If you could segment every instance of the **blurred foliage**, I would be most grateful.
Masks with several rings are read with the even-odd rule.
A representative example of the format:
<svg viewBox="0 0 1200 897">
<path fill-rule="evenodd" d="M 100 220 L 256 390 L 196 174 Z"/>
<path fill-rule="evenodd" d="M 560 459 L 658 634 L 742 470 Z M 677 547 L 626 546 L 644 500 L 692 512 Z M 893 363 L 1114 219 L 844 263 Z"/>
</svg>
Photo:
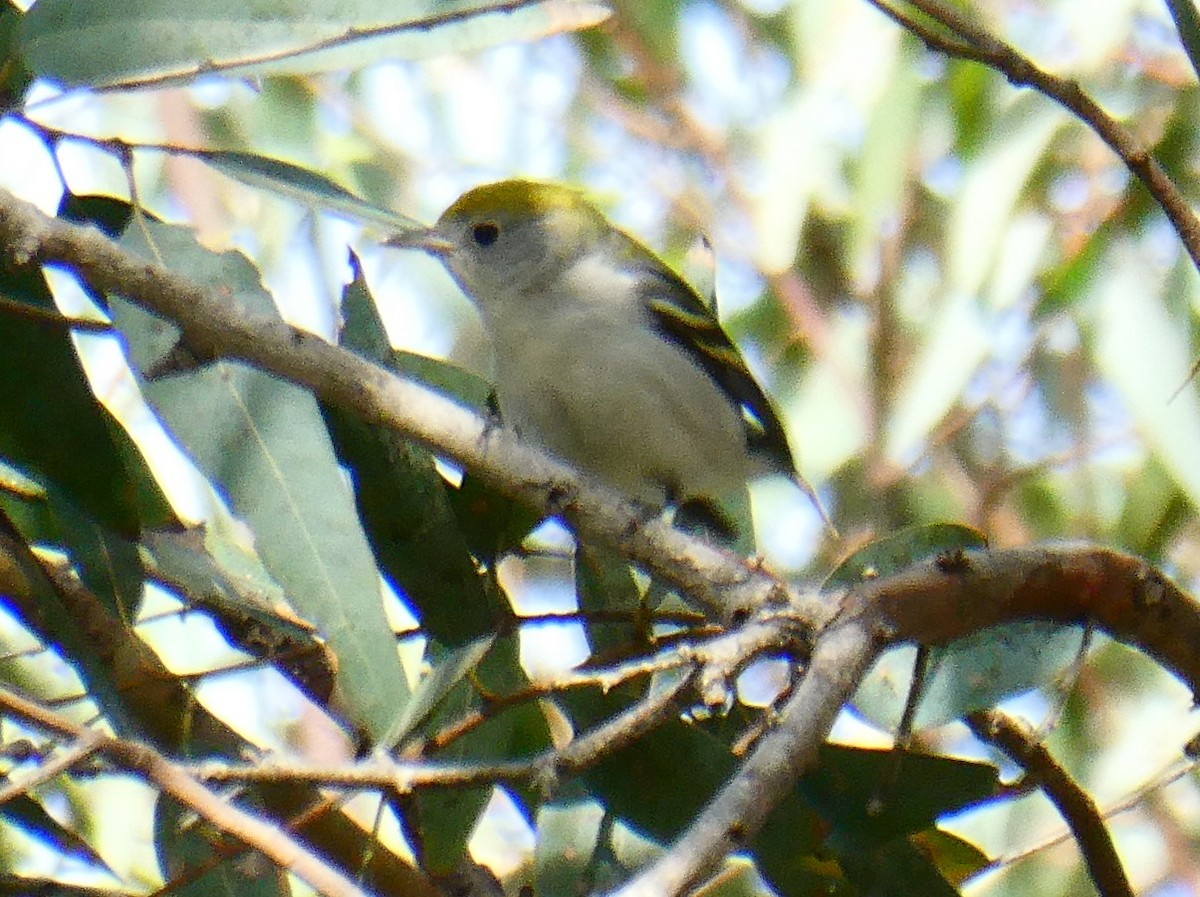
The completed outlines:
<svg viewBox="0 0 1200 897">
<path fill-rule="evenodd" d="M 382 233 L 433 217 L 467 186 L 516 174 L 574 181 L 683 271 L 700 232 L 716 246 L 718 304 L 727 326 L 778 403 L 802 461 L 846 539 L 830 542 L 805 498 L 777 481 L 754 486 L 757 535 L 768 566 L 809 582 L 846 581 L 973 546 L 1083 538 L 1138 553 L 1194 590 L 1200 570 L 1200 397 L 1187 375 L 1196 356 L 1200 281 L 1158 206 L 1092 132 L 1048 100 L 975 63 L 940 57 L 861 0 L 615 0 L 606 23 L 596 2 L 454 3 L 440 19 L 418 2 L 41 0 L 0 10 L 0 183 L 52 213 L 96 224 L 124 245 L 488 411 L 488 355 L 468 305 L 433 263 L 378 246 Z M 588 658 L 597 664 L 672 638 L 689 620 L 674 597 L 601 551 L 570 558 L 562 533 L 423 450 L 245 366 L 189 357 L 172 327 L 59 271 L 0 271 L 0 569 L 0 681 L 178 755 L 238 758 L 257 748 L 343 761 L 380 744 L 410 758 L 485 761 L 528 757 L 632 705 L 650 686 L 574 690 L 553 700 L 516 700 L 538 676 Z M 1086 876 L 1070 842 L 997 864 L 1059 831 L 1046 799 L 999 788 L 998 762 L 952 718 L 1020 691 L 1012 706 L 1047 727 L 1049 748 L 1105 807 L 1136 794 L 1113 828 L 1139 892 L 1164 893 L 1200 882 L 1200 791 L 1191 775 L 1137 792 L 1171 770 L 1191 734 L 1185 690 L 1133 651 L 1096 639 L 1086 663 L 1059 677 L 1079 636 L 1004 633 L 937 656 L 946 683 L 901 762 L 875 749 L 889 736 L 846 713 L 819 772 L 801 783 L 747 850 L 705 894 L 952 894 L 983 869 L 972 894 L 1072 894 Z M 519 788 L 393 796 L 304 820 L 304 837 L 381 893 L 419 893 L 472 858 L 538 895 L 573 895 L 615 883 L 671 839 L 735 767 L 746 733 L 767 722 L 780 684 L 752 670 L 772 694 L 713 717 L 679 718 L 549 793 Z M 3 893 L 140 893 L 161 877 L 173 893 L 286 894 L 287 877 L 262 874 L 178 807 L 123 776 L 92 772 L 54 778 L 2 808 Z M 1186 197 L 1197 198 L 1197 22 L 1191 1 L 996 2 L 966 4 L 979 24 L 1098 98 L 1163 165 Z M 895 726 L 913 661 L 899 652 L 880 665 L 862 713 Z M 318 796 L 314 788 L 261 787 L 238 798 L 276 819 L 297 819 Z M 39 734 L 5 724 L 0 765 L 16 779 L 50 750 Z M 112 319 L 122 335 L 69 333 L 39 312 Z"/>
</svg>

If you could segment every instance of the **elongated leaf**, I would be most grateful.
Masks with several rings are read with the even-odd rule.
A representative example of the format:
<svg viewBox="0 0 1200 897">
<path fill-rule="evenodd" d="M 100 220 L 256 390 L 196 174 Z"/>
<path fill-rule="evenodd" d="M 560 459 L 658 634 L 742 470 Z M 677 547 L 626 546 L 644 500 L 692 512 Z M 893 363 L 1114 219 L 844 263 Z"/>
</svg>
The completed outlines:
<svg viewBox="0 0 1200 897">
<path fill-rule="evenodd" d="M 50 488 L 48 505 L 62 527 L 63 541 L 70 549 L 73 561 L 78 565 L 83 580 L 94 593 L 103 600 L 115 618 L 129 626 L 136 616 L 143 590 L 143 571 L 136 543 L 92 519 L 78 509 L 69 497 L 56 488 Z"/>
<path fill-rule="evenodd" d="M 144 463 L 123 432 L 93 395 L 65 327 L 38 320 L 36 313 L 58 314 L 53 299 L 40 270 L 0 268 L 0 297 L 13 304 L 0 310 L 0 396 L 3 404 L 4 425 L 0 429 L 0 456 L 56 485 L 93 519 L 128 538 L 136 535 L 144 519 L 151 525 L 161 525 L 173 517 Z M 139 502 L 139 495 L 154 496 L 145 504 Z M 30 308 L 30 315 L 19 314 L 20 308 Z"/>
<path fill-rule="evenodd" d="M 5 802 L 0 810 L 0 816 L 29 834 L 41 839 L 65 856 L 75 857 L 108 873 L 113 874 L 101 856 L 77 833 L 59 822 L 45 810 L 42 804 L 27 794 L 18 794 Z"/>
<path fill-rule="evenodd" d="M 448 486 L 437 470 L 431 454 L 392 430 L 368 423 L 340 408 L 321 406 L 340 460 L 352 474 L 355 500 L 373 550 L 390 582 L 412 603 L 426 631 L 446 646 L 466 644 L 495 630 L 497 614 L 492 611 L 486 590 L 447 496 Z M 387 365 L 395 359 L 355 256 L 351 257 L 355 278 L 344 290 L 342 344 L 368 359 Z M 425 365 L 412 365 L 428 376 L 414 375 L 437 388 L 442 385 L 434 379 L 456 369 L 424 358 Z M 419 356 L 403 356 L 400 361 L 411 361 Z M 486 394 L 487 385 L 480 383 L 478 390 Z"/>
<path fill-rule="evenodd" d="M 383 748 L 389 750 L 400 744 L 414 729 L 425 721 L 427 716 L 467 675 L 473 671 L 492 646 L 495 637 L 486 637 L 459 648 L 446 655 L 433 669 L 421 679 L 412 696 L 380 742 Z"/>
<path fill-rule="evenodd" d="M 376 206 L 362 199 L 321 173 L 281 160 L 246 152 L 227 150 L 196 150 L 188 154 L 202 159 L 226 175 L 249 185 L 262 188 L 284 195 L 301 203 L 386 229 L 409 229 L 421 227 L 421 223 L 404 215 Z"/>
<path fill-rule="evenodd" d="M 282 590 L 256 561 L 233 549 L 218 529 L 146 533 L 143 543 L 144 560 L 155 579 L 170 586 L 185 602 L 208 611 L 218 628 L 232 644 L 274 665 L 318 705 L 326 705 L 333 691 L 336 662 L 316 636 L 311 624 L 297 618 L 287 604 Z M 234 558 L 233 566 L 225 561 Z"/>
<path fill-rule="evenodd" d="M 632 624 L 642 603 L 642 596 L 627 560 L 614 552 L 581 544 L 577 546 L 575 561 L 575 583 L 580 609 L 584 612 L 618 612 L 628 614 Z M 633 625 L 614 625 L 604 620 L 585 624 L 585 633 L 593 654 L 599 654 L 633 644 L 638 633 Z"/>
<path fill-rule="evenodd" d="M 27 64 L 36 74 L 73 86 L 138 86 L 182 80 L 216 72 L 246 76 L 358 68 L 378 60 L 465 51 L 513 40 L 529 39 L 596 24 L 608 15 L 602 3 L 577 0 L 310 0 L 304 3 L 232 0 L 43 0 L 27 13 L 19 37 Z"/>
<path fill-rule="evenodd" d="M 292 892 L 282 874 L 266 874 L 243 863 L 227 862 L 212 863 L 216 854 L 213 842 L 220 837 L 197 820 L 192 812 L 163 794 L 156 803 L 155 822 L 155 842 L 164 877 L 169 883 L 168 892 L 186 897 L 288 897 Z M 179 882 L 171 881 L 178 875 Z"/>
<path fill-rule="evenodd" d="M 352 722 L 374 736 L 380 735 L 408 691 L 382 605 L 379 577 L 314 399 L 304 390 L 239 364 L 219 363 L 145 384 L 144 392 L 196 463 L 226 494 L 235 512 L 252 526 L 259 551 L 272 576 L 284 587 L 289 599 L 325 635 L 339 662 L 338 694 Z M 144 227 L 130 227 L 121 239 L 125 249 L 187 272 L 194 281 L 228 291 L 247 307 L 263 314 L 274 308 L 254 269 L 240 254 L 212 254 L 198 245 L 189 231 L 148 221 Z M 132 361 L 138 370 L 154 369 L 176 347 L 177 328 L 116 297 L 110 298 L 113 315 L 127 340 Z M 153 250 L 145 243 L 147 233 L 154 242 Z"/>
<path fill-rule="evenodd" d="M 1194 0 L 1166 0 L 1167 6 L 1178 31 L 1181 42 L 1196 74 L 1200 77 L 1200 16 L 1197 12 Z"/>
</svg>

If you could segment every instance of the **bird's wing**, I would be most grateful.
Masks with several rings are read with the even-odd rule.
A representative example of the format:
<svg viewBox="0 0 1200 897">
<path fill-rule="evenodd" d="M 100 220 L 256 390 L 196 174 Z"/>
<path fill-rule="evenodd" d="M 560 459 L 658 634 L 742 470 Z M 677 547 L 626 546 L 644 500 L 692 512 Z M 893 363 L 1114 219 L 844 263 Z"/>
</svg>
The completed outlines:
<svg viewBox="0 0 1200 897">
<path fill-rule="evenodd" d="M 643 301 L 653 324 L 661 335 L 685 351 L 741 410 L 749 449 L 763 460 L 769 468 L 793 477 L 797 475 L 795 464 L 782 424 L 770 401 L 747 367 L 741 354 L 724 330 L 713 312 L 689 285 L 668 268 L 653 267 L 645 269 Z"/>
</svg>

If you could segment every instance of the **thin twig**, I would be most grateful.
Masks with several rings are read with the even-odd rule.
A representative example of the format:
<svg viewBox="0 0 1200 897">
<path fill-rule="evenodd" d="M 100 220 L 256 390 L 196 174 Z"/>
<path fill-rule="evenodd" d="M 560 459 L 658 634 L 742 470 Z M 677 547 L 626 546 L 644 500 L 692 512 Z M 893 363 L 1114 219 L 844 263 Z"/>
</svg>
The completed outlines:
<svg viewBox="0 0 1200 897">
<path fill-rule="evenodd" d="M 966 721 L 977 737 L 996 746 L 1021 766 L 1029 777 L 1034 780 L 1056 806 L 1073 833 L 1088 868 L 1091 879 L 1102 897 L 1132 897 L 1134 893 L 1101 814 L 1093 799 L 1053 757 L 1045 746 L 1029 727 L 998 711 L 972 713 Z"/>
<path fill-rule="evenodd" d="M 559 749 L 546 750 L 530 759 L 489 764 L 394 760 L 380 756 L 352 765 L 323 766 L 272 758 L 253 764 L 234 764 L 216 761 L 183 767 L 194 778 L 216 783 L 303 782 L 328 788 L 367 789 L 392 789 L 405 793 L 421 788 L 459 788 L 501 783 L 535 784 L 548 792 L 559 776 L 581 771 L 646 734 L 676 713 L 686 698 L 694 690 L 695 675 L 682 675 L 671 686 L 652 693 Z"/>
<path fill-rule="evenodd" d="M 1127 129 L 1106 112 L 1076 81 L 1054 75 L 1040 68 L 1024 55 L 940 0 L 905 0 L 950 33 L 952 37 L 901 10 L 889 0 L 865 0 L 934 50 L 985 65 L 1001 73 L 1015 86 L 1029 86 L 1061 105 L 1098 135 L 1144 185 L 1167 216 L 1196 268 L 1200 271 L 1200 224 L 1187 201 L 1161 166 Z"/>
<path fill-rule="evenodd" d="M 762 738 L 731 780 L 662 855 L 615 892 L 612 897 L 676 897 L 685 893 L 713 872 L 727 855 L 748 845 L 774 807 L 802 773 L 813 767 L 828 731 L 876 654 L 874 634 L 861 618 L 836 625 L 818 639 L 806 674 L 780 713 L 778 727 Z"/>
<path fill-rule="evenodd" d="M 0 805 L 18 796 L 25 794 L 57 776 L 96 752 L 104 738 L 103 734 L 95 730 L 85 729 L 81 737 L 75 740 L 68 749 L 42 763 L 29 774 L 9 783 L 0 790 Z"/>
<path fill-rule="evenodd" d="M 148 746 L 120 739 L 80 726 L 5 688 L 0 687 L 0 710 L 25 723 L 58 736 L 74 739 L 78 743 L 94 742 L 93 749 L 120 767 L 156 785 L 160 791 L 178 801 L 221 831 L 253 847 L 281 868 L 291 871 L 326 897 L 369 897 L 366 893 L 340 871 L 327 864 L 289 835 L 260 818 L 237 807 L 203 786 L 179 767 Z"/>
</svg>

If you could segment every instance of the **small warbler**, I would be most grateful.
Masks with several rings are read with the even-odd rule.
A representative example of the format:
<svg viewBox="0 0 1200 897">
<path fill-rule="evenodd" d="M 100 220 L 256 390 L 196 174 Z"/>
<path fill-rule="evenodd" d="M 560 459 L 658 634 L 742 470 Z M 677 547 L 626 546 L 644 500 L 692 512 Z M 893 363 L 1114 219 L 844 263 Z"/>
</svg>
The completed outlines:
<svg viewBox="0 0 1200 897">
<path fill-rule="evenodd" d="M 744 495 L 746 481 L 755 471 L 784 473 L 795 481 L 829 522 L 813 490 L 798 472 L 779 417 L 711 309 L 691 287 L 648 248 L 612 224 L 574 188 L 516 179 L 472 188 L 451 205 L 432 228 L 404 232 L 387 239 L 387 245 L 422 249 L 436 256 L 478 308 L 494 351 L 496 393 L 502 418 L 523 437 L 636 501 L 657 508 L 674 505 L 716 534 L 732 541 L 738 530 L 720 506 L 732 496 Z"/>
</svg>

